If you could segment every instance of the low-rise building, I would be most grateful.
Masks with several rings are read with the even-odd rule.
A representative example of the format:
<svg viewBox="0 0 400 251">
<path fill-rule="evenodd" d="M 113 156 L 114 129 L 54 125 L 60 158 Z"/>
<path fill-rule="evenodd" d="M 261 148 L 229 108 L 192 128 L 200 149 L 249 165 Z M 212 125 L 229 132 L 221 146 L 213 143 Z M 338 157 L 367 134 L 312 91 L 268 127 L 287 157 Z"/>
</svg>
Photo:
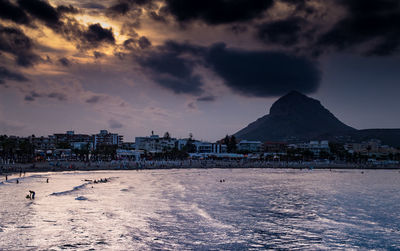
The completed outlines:
<svg viewBox="0 0 400 251">
<path fill-rule="evenodd" d="M 284 153 L 287 151 L 288 145 L 287 143 L 283 142 L 266 142 L 263 144 L 264 150 L 264 152 L 269 153 Z"/>
<path fill-rule="evenodd" d="M 99 134 L 97 134 L 93 135 L 94 141 L 94 147 L 97 148 L 97 146 L 102 145 L 114 145 L 121 146 L 123 142 L 123 136 L 115 133 L 111 133 L 106 130 L 101 130 Z"/>
<path fill-rule="evenodd" d="M 50 137 L 54 137 L 56 145 L 67 144 L 71 146 L 75 143 L 79 142 L 84 143 L 93 143 L 93 136 L 85 134 L 75 134 L 75 132 L 73 131 L 67 131 L 66 133 L 60 134 L 54 134 Z"/>
<path fill-rule="evenodd" d="M 121 149 L 130 150 L 135 150 L 136 148 L 136 144 L 133 142 L 123 142 L 121 146 Z"/>
<path fill-rule="evenodd" d="M 359 143 L 348 143 L 344 144 L 344 147 L 347 152 L 352 153 L 350 154 L 357 153 L 363 155 L 373 156 L 374 155 L 378 157 L 390 155 L 388 154 L 396 154 L 400 153 L 400 152 L 397 148 L 391 147 L 387 145 L 382 145 L 380 140 L 374 139 L 370 140 Z"/>
<path fill-rule="evenodd" d="M 141 160 L 141 156 L 145 155 L 144 154 L 144 151 L 140 150 L 130 150 L 122 149 L 118 149 L 117 148 L 116 153 L 118 159 L 126 160 L 137 161 Z"/>
<path fill-rule="evenodd" d="M 227 151 L 227 146 L 223 144 L 214 143 L 198 141 L 195 141 L 193 144 L 195 145 L 197 154 L 198 153 L 226 153 Z"/>
<path fill-rule="evenodd" d="M 320 155 L 322 152 L 329 153 L 330 153 L 329 141 L 323 140 L 321 141 L 310 141 L 309 143 L 305 143 L 293 144 L 289 145 L 289 149 L 290 148 L 300 149 L 305 151 L 307 150 L 310 151 L 316 156 Z"/>
<path fill-rule="evenodd" d="M 262 142 L 258 141 L 254 141 L 242 140 L 237 144 L 237 150 L 240 151 L 257 152 L 261 152 L 263 147 Z"/>
<path fill-rule="evenodd" d="M 165 151 L 170 150 L 176 147 L 176 142 L 178 141 L 174 138 L 162 138 L 157 135 L 152 134 L 151 136 L 147 137 L 136 137 L 135 140 L 135 144 L 136 150 L 144 150 L 150 152 L 156 153 L 157 152 L 161 152 Z"/>
</svg>

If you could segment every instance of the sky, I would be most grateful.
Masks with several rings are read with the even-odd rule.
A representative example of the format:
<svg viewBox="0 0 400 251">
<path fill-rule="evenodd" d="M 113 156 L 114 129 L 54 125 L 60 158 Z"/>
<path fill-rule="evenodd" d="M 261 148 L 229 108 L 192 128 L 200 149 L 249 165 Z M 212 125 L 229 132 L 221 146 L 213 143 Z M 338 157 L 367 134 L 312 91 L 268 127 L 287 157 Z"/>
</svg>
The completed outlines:
<svg viewBox="0 0 400 251">
<path fill-rule="evenodd" d="M 400 58 L 400 0 L 143 0 L 47 0 L 0 0 L 0 134 L 24 136 L 32 135 L 45 136 L 70 130 L 80 133 L 94 134 L 103 129 L 122 134 L 126 141 L 134 141 L 134 137 L 148 135 L 153 131 L 161 136 L 167 131 L 174 137 L 187 137 L 191 132 L 196 139 L 214 141 L 236 132 L 267 113 L 274 101 L 294 89 L 318 100 L 343 122 L 358 129 L 377 128 L 399 128 Z"/>
</svg>

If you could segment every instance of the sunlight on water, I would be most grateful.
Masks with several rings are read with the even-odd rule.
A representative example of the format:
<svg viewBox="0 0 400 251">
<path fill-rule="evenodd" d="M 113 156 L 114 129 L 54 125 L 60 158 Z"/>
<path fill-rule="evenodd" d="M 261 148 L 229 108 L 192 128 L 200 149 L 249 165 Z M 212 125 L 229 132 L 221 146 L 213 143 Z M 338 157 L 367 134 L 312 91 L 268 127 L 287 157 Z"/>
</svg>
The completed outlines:
<svg viewBox="0 0 400 251">
<path fill-rule="evenodd" d="M 182 170 L 75 172 L 28 174 L 24 177 L 11 176 L 7 182 L 1 176 L 0 185 L 0 250 L 38 249 L 43 250 L 79 249 L 83 250 L 98 249 L 128 250 L 159 249 L 291 249 L 400 249 L 400 175 L 399 171 L 374 170 L 364 171 L 348 170 L 342 171 L 316 170 L 312 171 L 257 169 L 188 169 Z M 30 189 L 36 192 L 36 200 L 25 199 Z M 94 184 L 91 180 L 108 178 L 108 182 Z M 21 183 L 16 184 L 17 177 Z"/>
</svg>

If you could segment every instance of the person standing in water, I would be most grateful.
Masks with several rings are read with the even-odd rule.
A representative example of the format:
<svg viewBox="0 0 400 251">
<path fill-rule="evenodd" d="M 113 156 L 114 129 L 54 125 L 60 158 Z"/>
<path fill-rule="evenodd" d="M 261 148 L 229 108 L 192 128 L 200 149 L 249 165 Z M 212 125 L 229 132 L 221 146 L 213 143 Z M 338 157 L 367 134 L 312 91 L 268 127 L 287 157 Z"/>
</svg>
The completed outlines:
<svg viewBox="0 0 400 251">
<path fill-rule="evenodd" d="M 17 178 L 16 183 L 17 184 L 19 184 L 19 180 Z"/>
</svg>

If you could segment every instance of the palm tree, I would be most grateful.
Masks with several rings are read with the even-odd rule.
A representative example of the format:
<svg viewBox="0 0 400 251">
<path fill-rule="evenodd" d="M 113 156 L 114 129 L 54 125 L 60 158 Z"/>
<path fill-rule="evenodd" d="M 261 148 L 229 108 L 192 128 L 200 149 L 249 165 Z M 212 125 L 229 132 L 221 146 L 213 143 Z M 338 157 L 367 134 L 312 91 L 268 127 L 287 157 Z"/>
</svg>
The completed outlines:
<svg viewBox="0 0 400 251">
<path fill-rule="evenodd" d="M 172 137 L 170 137 L 170 133 L 169 132 L 165 132 L 164 137 L 164 138 L 168 140 Z"/>
</svg>

